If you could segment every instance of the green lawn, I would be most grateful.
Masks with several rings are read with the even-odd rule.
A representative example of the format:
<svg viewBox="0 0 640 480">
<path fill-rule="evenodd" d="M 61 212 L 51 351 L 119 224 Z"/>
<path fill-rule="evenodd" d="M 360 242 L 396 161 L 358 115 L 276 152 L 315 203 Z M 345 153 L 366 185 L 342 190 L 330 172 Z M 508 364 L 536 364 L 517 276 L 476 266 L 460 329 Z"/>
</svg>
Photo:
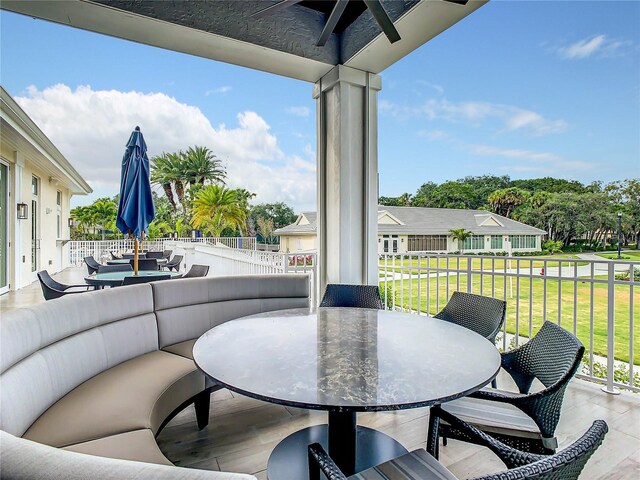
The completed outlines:
<svg viewBox="0 0 640 480">
<path fill-rule="evenodd" d="M 507 300 L 507 332 L 515 334 L 517 326 L 519 336 L 529 336 L 529 319 L 532 318 L 532 330 L 534 334 L 541 327 L 545 310 L 547 319 L 556 322 L 561 318 L 561 325 L 572 332 L 574 328 L 573 307 L 577 302 L 575 329 L 578 337 L 588 350 L 592 349 L 595 354 L 607 356 L 607 302 L 608 292 L 606 283 L 593 285 L 593 296 L 591 292 L 592 285 L 586 282 L 577 284 L 577 293 L 571 280 L 561 281 L 560 289 L 558 279 L 536 278 L 508 278 L 484 275 L 481 281 L 479 274 L 473 274 L 471 292 Z M 388 285 L 394 289 L 396 305 L 434 314 L 440 310 L 454 291 L 467 291 L 467 275 L 463 274 L 458 276 L 423 278 L 410 281 L 388 281 Z M 615 285 L 615 358 L 629 362 L 629 337 L 633 333 L 634 364 L 640 364 L 640 288 L 634 288 L 633 305 L 633 332 L 630 332 L 630 288 L 625 285 Z M 591 308 L 593 308 L 593 346 L 589 337 Z M 380 286 L 383 298 L 385 294 L 385 282 L 381 281 Z M 547 302 L 545 307 L 543 300 L 546 283 Z M 532 296 L 532 307 L 530 313 L 529 300 Z M 561 298 L 559 311 L 558 301 L 559 293 Z M 440 302 L 436 303 L 438 290 Z"/>
<path fill-rule="evenodd" d="M 640 261 L 640 251 L 622 251 L 621 254 L 621 259 L 623 260 Z M 601 253 L 597 255 L 603 258 L 610 259 L 617 259 L 617 252 L 615 253 Z"/>
<path fill-rule="evenodd" d="M 409 273 L 409 267 L 412 274 L 423 273 L 436 273 L 434 269 L 452 270 L 467 271 L 470 261 L 472 270 L 504 271 L 506 262 L 506 269 L 529 269 L 536 271 L 544 267 L 546 259 L 547 268 L 558 267 L 559 263 L 564 267 L 586 265 L 585 261 L 572 262 L 559 260 L 566 259 L 579 259 L 573 254 L 557 254 L 545 256 L 529 257 L 522 257 L 512 260 L 506 260 L 502 257 L 446 256 L 426 258 L 409 258 L 406 253 L 401 260 L 395 259 L 390 257 L 379 262 L 379 268 L 391 271 Z"/>
</svg>

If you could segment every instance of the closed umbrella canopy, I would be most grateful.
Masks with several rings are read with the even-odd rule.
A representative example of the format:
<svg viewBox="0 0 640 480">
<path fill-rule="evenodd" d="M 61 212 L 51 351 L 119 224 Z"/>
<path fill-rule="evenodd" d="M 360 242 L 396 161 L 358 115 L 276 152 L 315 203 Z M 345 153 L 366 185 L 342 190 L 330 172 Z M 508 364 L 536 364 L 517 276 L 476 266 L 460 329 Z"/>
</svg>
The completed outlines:
<svg viewBox="0 0 640 480">
<path fill-rule="evenodd" d="M 150 222 L 154 219 L 155 215 L 150 183 L 150 168 L 146 144 L 138 126 L 129 138 L 122 161 L 120 194 L 116 226 L 126 235 L 132 235 L 135 239 L 142 238 L 142 233 L 147 231 Z"/>
<path fill-rule="evenodd" d="M 132 235 L 135 239 L 134 266 L 134 274 L 138 275 L 138 238 L 144 239 L 144 234 L 148 229 L 149 223 L 154 219 L 155 215 L 150 183 L 150 170 L 146 144 L 138 126 L 129 138 L 122 161 L 120 194 L 116 226 L 126 235 Z"/>
</svg>

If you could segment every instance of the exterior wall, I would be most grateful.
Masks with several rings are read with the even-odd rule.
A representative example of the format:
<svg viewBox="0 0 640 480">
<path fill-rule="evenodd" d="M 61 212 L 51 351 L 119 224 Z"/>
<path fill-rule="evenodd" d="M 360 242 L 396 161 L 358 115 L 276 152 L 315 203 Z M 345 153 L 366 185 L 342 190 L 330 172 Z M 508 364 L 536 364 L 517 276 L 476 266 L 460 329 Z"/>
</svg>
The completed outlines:
<svg viewBox="0 0 640 480">
<path fill-rule="evenodd" d="M 540 235 L 536 235 L 536 244 L 535 248 L 511 248 L 509 240 L 509 235 L 502 235 L 503 239 L 502 248 L 491 248 L 491 235 L 484 235 L 484 244 L 485 248 L 481 249 L 472 249 L 464 248 L 464 253 L 493 252 L 536 252 L 541 250 L 542 236 Z M 458 242 L 452 237 L 448 235 L 447 240 L 448 248 L 447 252 L 454 252 L 462 250 L 458 247 Z"/>
<path fill-rule="evenodd" d="M 312 251 L 317 250 L 317 235 L 281 235 L 280 240 L 280 247 L 279 251 L 283 253 Z"/>
<path fill-rule="evenodd" d="M 35 274 L 32 270 L 32 218 L 36 218 L 40 248 L 37 254 L 38 265 L 36 271 L 45 269 L 52 273 L 57 272 L 66 267 L 66 249 L 59 240 L 71 238 L 68 223 L 70 204 L 70 192 L 68 188 L 49 181 L 49 175 L 25 160 L 21 152 L 10 151 L 3 144 L 0 153 L 3 162 L 9 165 L 9 198 L 7 211 L 9 248 L 8 249 L 8 278 L 11 291 L 25 286 L 36 280 Z M 35 213 L 32 208 L 32 176 L 39 178 L 39 190 L 37 200 L 38 207 Z M 26 203 L 28 207 L 28 219 L 17 219 L 17 203 Z M 61 231 L 58 239 L 58 218 L 57 191 L 62 193 L 62 199 L 60 211 Z"/>
<path fill-rule="evenodd" d="M 388 235 L 378 234 L 378 254 L 382 254 L 386 253 L 390 254 L 395 253 L 400 254 L 404 254 L 408 252 L 408 235 Z M 385 252 L 385 240 L 388 241 L 388 250 L 389 251 Z M 394 253 L 394 241 L 397 241 L 397 248 Z"/>
</svg>

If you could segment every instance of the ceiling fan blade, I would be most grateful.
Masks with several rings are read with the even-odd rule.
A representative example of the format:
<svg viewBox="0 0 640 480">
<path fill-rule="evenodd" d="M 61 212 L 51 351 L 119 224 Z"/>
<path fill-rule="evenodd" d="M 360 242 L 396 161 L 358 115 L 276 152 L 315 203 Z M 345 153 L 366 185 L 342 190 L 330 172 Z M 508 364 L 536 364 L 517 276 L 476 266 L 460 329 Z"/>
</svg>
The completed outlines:
<svg viewBox="0 0 640 480">
<path fill-rule="evenodd" d="M 401 39 L 400 35 L 379 0 L 364 0 L 364 2 L 376 21 L 392 44 Z"/>
<path fill-rule="evenodd" d="M 273 14 L 283 9 L 289 8 L 291 6 L 301 2 L 302 0 L 283 0 L 279 2 L 271 5 L 259 11 L 252 14 L 251 16 L 256 19 L 260 19 Z"/>
<path fill-rule="evenodd" d="M 324 46 L 330 36 L 333 32 L 348 4 L 348 0 L 338 0 L 335 4 L 333 9 L 330 14 L 324 27 L 317 42 L 317 46 Z"/>
</svg>

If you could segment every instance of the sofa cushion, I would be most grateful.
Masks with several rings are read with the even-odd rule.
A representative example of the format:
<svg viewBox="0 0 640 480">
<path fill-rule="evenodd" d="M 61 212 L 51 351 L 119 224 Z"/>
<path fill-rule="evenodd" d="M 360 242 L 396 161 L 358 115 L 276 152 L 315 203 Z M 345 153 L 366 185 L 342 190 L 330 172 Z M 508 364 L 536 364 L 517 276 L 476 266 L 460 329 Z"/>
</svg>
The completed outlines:
<svg viewBox="0 0 640 480">
<path fill-rule="evenodd" d="M 92 456 L 50 447 L 13 436 L 0 430 L 0 469 L 3 478 L 20 480 L 35 479 L 60 480 L 120 480 L 125 479 L 148 480 L 256 480 L 254 476 L 192 469 Z"/>
<path fill-rule="evenodd" d="M 152 431 L 149 429 L 143 429 L 110 436 L 87 442 L 71 445 L 63 448 L 66 450 L 103 457 L 131 460 L 166 465 L 172 465 L 172 463 L 163 455 L 158 446 Z"/>
<path fill-rule="evenodd" d="M 190 340 L 196 339 L 210 329 L 231 319 L 272 310 L 309 307 L 309 276 L 300 274 L 287 275 L 259 275 L 184 279 L 179 282 L 156 282 L 152 284 L 155 309 L 158 323 L 159 344 L 160 348 Z"/>
<path fill-rule="evenodd" d="M 168 415 L 184 402 L 204 389 L 204 375 L 197 370 L 193 361 L 167 352 L 154 351 L 120 364 L 88 380 L 70 392 L 49 408 L 24 434 L 25 438 L 56 447 L 62 447 L 140 429 L 150 429 L 155 433 Z"/>
<path fill-rule="evenodd" d="M 0 384 L 0 429 L 16 435 L 22 435 L 33 422 L 59 399 L 90 378 L 120 363 L 158 349 L 158 336 L 150 285 L 143 285 L 117 295 L 118 289 L 72 295 L 31 307 L 21 309 L 3 314 L 0 324 L 0 353 L 1 363 Z"/>
<path fill-rule="evenodd" d="M 182 342 L 166 346 L 162 350 L 193 360 L 193 347 L 197 339 L 193 339 Z"/>
</svg>

